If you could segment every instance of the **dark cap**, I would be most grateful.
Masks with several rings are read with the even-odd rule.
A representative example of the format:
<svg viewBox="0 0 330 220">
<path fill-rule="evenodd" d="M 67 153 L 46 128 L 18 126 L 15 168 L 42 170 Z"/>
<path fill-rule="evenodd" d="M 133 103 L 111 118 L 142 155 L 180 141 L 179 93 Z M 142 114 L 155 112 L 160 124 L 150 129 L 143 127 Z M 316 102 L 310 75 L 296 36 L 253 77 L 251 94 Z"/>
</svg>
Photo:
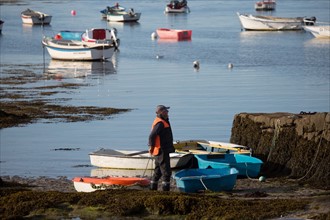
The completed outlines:
<svg viewBox="0 0 330 220">
<path fill-rule="evenodd" d="M 163 105 L 158 105 L 156 108 L 156 113 L 159 114 L 166 110 L 167 112 L 169 108 L 170 110 L 170 107 L 167 107 Z"/>
</svg>

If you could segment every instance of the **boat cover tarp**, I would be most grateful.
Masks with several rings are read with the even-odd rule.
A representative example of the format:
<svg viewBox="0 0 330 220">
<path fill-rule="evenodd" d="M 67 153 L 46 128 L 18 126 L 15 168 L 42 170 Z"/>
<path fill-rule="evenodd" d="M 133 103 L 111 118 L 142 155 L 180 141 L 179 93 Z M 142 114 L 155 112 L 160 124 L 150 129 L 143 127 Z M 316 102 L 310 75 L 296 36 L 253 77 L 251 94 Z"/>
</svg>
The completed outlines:
<svg viewBox="0 0 330 220">
<path fill-rule="evenodd" d="M 60 34 L 63 40 L 81 40 L 82 38 L 82 36 L 83 32 L 77 31 L 61 31 Z"/>
</svg>

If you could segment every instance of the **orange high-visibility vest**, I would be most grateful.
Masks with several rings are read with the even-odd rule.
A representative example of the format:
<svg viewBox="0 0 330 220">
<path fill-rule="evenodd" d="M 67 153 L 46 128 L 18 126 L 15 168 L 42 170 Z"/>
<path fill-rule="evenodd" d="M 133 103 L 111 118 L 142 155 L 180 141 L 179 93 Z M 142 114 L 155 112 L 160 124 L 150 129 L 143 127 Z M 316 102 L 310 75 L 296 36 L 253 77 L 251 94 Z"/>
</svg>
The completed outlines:
<svg viewBox="0 0 330 220">
<path fill-rule="evenodd" d="M 155 141 L 155 146 L 151 146 L 154 147 L 153 152 L 152 150 L 152 155 L 156 155 L 155 156 L 159 154 L 160 147 L 161 147 L 160 143 L 160 139 L 159 135 L 157 135 Z M 156 124 L 160 122 L 162 122 L 164 126 L 164 128 L 168 128 L 170 125 L 164 120 L 158 117 L 156 117 L 152 125 L 152 130 Z"/>
</svg>

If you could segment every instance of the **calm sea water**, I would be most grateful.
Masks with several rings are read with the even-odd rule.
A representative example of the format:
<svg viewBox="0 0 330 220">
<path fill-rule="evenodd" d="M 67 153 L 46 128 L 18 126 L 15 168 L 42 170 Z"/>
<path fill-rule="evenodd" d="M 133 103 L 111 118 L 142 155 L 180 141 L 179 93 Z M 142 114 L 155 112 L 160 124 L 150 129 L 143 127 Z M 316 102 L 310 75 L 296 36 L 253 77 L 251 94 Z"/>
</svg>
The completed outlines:
<svg viewBox="0 0 330 220">
<path fill-rule="evenodd" d="M 0 15 L 5 22 L 0 40 L 1 52 L 1 77 L 8 66 L 18 66 L 9 68 L 23 68 L 27 65 L 34 64 L 33 71 L 43 75 L 44 63 L 47 71 L 59 72 L 67 76 L 61 81 L 88 84 L 71 93 L 57 95 L 53 98 L 71 98 L 68 105 L 88 105 L 127 108 L 133 108 L 131 112 L 117 115 L 108 120 L 78 123 L 36 123 L 24 127 L 1 129 L 0 134 L 0 168 L 1 175 L 40 176 L 64 176 L 90 175 L 92 168 L 83 166 L 90 164 L 88 153 L 101 147 L 109 148 L 142 150 L 147 148 L 147 139 L 154 116 L 155 105 L 162 104 L 171 106 L 170 114 L 175 140 L 192 139 L 205 139 L 223 141 L 229 141 L 234 115 L 243 112 L 288 112 L 297 113 L 304 111 L 328 112 L 330 96 L 330 41 L 314 39 L 312 35 L 303 31 L 285 32 L 250 32 L 242 31 L 236 12 L 247 13 L 255 13 L 253 0 L 230 0 L 226 1 L 210 0 L 192 0 L 188 2 L 191 10 L 191 14 L 173 15 L 166 15 L 162 12 L 167 2 L 163 0 L 120 1 L 121 5 L 142 12 L 141 20 L 135 24 L 125 24 L 109 23 L 101 19 L 99 11 L 109 5 L 109 1 L 65 0 L 55 0 L 41 1 L 32 0 L 1 4 Z M 120 52 L 115 54 L 112 60 L 106 63 L 86 62 L 65 63 L 51 60 L 48 54 L 44 52 L 40 42 L 43 35 L 53 35 L 61 30 L 83 30 L 94 27 L 116 27 L 121 41 Z M 263 13 L 271 15 L 287 17 L 316 16 L 319 22 L 330 22 L 330 4 L 329 0 L 306 1 L 287 0 L 278 2 L 276 11 Z M 152 40 L 150 36 L 159 27 L 194 30 L 192 40 L 183 42 L 163 42 L 159 40 Z M 23 25 L 20 19 L 20 12 L 29 8 L 52 14 L 53 19 L 49 27 Z M 79 151 L 54 151 L 58 148 L 79 148 Z M 197 72 L 193 67 L 194 60 L 199 60 L 201 65 Z M 41 85 L 57 84 L 57 80 L 46 80 Z M 228 63 L 233 63 L 234 69 L 227 69 Z M 71 10 L 76 10 L 77 16 L 71 16 Z M 157 54 L 163 58 L 156 59 Z M 73 78 L 78 75 L 86 77 Z"/>
</svg>

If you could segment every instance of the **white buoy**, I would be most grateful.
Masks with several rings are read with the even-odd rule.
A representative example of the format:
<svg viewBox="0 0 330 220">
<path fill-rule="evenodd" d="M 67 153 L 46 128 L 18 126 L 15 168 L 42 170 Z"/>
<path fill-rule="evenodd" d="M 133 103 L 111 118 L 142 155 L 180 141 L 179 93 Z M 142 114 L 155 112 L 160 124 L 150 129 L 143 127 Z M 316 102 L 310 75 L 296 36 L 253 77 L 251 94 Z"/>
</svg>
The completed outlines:
<svg viewBox="0 0 330 220">
<path fill-rule="evenodd" d="M 160 55 L 156 55 L 156 59 L 160 59 L 164 57 L 165 56 Z"/>
<path fill-rule="evenodd" d="M 151 35 L 152 40 L 153 39 L 156 39 L 157 37 L 157 35 L 154 31 Z"/>
<path fill-rule="evenodd" d="M 266 178 L 264 176 L 260 176 L 259 179 L 260 182 L 265 182 Z"/>
<path fill-rule="evenodd" d="M 193 62 L 193 66 L 195 69 L 199 69 L 200 65 L 200 62 L 197 60 Z"/>
<path fill-rule="evenodd" d="M 232 69 L 234 67 L 232 63 L 229 63 L 228 66 L 229 69 Z"/>
</svg>

